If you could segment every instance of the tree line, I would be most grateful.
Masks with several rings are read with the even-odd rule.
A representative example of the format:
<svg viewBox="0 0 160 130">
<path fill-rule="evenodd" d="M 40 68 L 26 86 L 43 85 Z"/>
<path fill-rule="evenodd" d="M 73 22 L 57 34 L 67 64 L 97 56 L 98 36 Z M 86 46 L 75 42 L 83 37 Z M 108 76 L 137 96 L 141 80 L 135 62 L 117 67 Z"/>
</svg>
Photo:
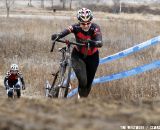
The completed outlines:
<svg viewBox="0 0 160 130">
<path fill-rule="evenodd" d="M 8 17 L 9 17 L 10 11 L 10 9 L 14 4 L 16 0 L 4 0 L 6 8 L 7 16 Z M 66 2 L 69 2 L 66 0 L 60 0 L 60 1 L 62 4 L 62 8 L 65 9 L 66 9 Z M 54 2 L 56 1 L 52 0 L 46 0 L 51 2 L 51 7 L 53 11 L 55 11 L 54 6 Z M 41 8 L 44 8 L 45 6 L 45 0 L 40 0 L 41 6 Z M 28 0 L 28 3 L 27 3 L 29 7 L 32 7 L 33 6 L 32 2 L 35 0 Z M 73 0 L 68 1 L 70 2 L 69 5 L 70 5 L 69 8 L 71 11 L 72 7 L 72 2 Z"/>
<path fill-rule="evenodd" d="M 121 4 L 122 4 L 121 0 L 112 0 L 113 2 L 113 13 L 117 13 L 121 12 Z M 4 0 L 6 7 L 7 17 L 9 17 L 10 11 L 10 9 L 14 4 L 16 0 Z M 41 8 L 45 8 L 45 1 L 49 2 L 50 1 L 51 8 L 55 13 L 56 9 L 54 7 L 54 2 L 58 1 L 56 0 L 39 0 L 41 5 L 40 4 Z M 66 3 L 69 2 L 69 7 L 70 11 L 72 8 L 72 4 L 73 0 L 59 0 L 60 3 L 62 3 L 62 9 L 64 9 L 65 11 L 66 7 Z M 27 0 L 27 4 L 30 8 L 31 7 L 34 5 L 31 3 L 34 3 L 32 2 L 37 0 Z M 96 1 L 98 2 L 100 0 Z"/>
</svg>

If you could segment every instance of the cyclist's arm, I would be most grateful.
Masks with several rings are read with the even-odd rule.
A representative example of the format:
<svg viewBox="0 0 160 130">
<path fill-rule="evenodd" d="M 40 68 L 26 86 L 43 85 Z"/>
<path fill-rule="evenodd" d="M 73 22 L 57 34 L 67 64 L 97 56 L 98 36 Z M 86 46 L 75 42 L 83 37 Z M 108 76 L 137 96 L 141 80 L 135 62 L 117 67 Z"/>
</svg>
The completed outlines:
<svg viewBox="0 0 160 130">
<path fill-rule="evenodd" d="M 70 31 L 67 29 L 66 29 L 60 33 L 59 34 L 59 38 L 62 38 L 68 35 L 69 33 L 70 35 Z"/>
<path fill-rule="evenodd" d="M 21 72 L 18 73 L 18 74 L 22 84 L 24 87 L 25 84 L 23 76 Z"/>
<path fill-rule="evenodd" d="M 74 25 L 70 26 L 68 28 L 64 30 L 60 33 L 59 34 L 59 39 L 64 37 L 73 32 Z"/>
<path fill-rule="evenodd" d="M 7 90 L 8 85 L 8 81 L 10 74 L 10 72 L 7 72 L 4 79 L 4 86 Z"/>
<path fill-rule="evenodd" d="M 8 86 L 7 81 L 8 81 L 8 77 L 6 76 L 4 79 L 4 86 L 7 87 Z"/>
<path fill-rule="evenodd" d="M 100 27 L 98 26 L 97 25 L 94 31 L 93 38 L 94 36 L 93 40 L 90 41 L 91 44 L 94 44 L 92 45 L 99 48 L 103 46 L 102 37 L 101 30 L 100 32 Z"/>
<path fill-rule="evenodd" d="M 24 78 L 22 76 L 20 79 L 22 83 L 22 85 L 25 85 Z"/>
</svg>

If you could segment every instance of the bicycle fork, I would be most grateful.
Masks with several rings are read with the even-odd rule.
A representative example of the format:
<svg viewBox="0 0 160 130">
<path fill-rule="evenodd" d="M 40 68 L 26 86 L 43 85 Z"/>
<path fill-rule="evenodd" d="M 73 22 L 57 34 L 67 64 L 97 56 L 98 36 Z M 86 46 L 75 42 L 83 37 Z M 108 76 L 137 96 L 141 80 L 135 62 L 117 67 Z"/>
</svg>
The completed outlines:
<svg viewBox="0 0 160 130">
<path fill-rule="evenodd" d="M 67 64 L 65 60 L 61 65 L 61 69 L 60 76 L 61 77 L 58 87 L 66 88 L 64 87 L 66 87 L 64 83 L 65 77 L 64 75 L 65 73 L 68 62 Z"/>
</svg>

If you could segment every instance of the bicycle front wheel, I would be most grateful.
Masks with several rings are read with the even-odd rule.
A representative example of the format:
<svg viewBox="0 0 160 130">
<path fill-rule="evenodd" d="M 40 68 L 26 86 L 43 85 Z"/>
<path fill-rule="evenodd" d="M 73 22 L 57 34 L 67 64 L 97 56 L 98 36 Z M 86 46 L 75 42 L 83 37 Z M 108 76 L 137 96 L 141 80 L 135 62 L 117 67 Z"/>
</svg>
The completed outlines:
<svg viewBox="0 0 160 130">
<path fill-rule="evenodd" d="M 66 66 L 64 69 L 63 71 L 62 69 L 61 76 L 61 83 L 59 87 L 58 98 L 66 98 L 68 93 L 70 80 L 71 71 L 71 67 L 70 66 Z"/>
<path fill-rule="evenodd" d="M 50 90 L 49 88 L 49 92 L 48 97 L 55 98 L 59 97 L 58 96 L 59 90 L 58 86 L 60 78 L 61 78 L 58 70 L 56 73 L 52 74 L 54 76 L 52 84 Z"/>
</svg>

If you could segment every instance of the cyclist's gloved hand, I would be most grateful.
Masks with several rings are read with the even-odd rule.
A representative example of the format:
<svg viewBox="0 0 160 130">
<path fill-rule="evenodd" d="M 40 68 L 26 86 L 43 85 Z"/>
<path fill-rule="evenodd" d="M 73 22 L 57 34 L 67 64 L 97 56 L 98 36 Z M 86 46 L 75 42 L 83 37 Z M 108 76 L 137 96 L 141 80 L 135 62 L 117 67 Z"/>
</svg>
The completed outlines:
<svg viewBox="0 0 160 130">
<path fill-rule="evenodd" d="M 22 85 L 22 90 L 25 90 L 25 85 Z"/>
<path fill-rule="evenodd" d="M 59 40 L 60 38 L 60 34 L 54 34 L 51 36 L 51 40 L 55 41 L 53 40 Z"/>
<path fill-rule="evenodd" d="M 88 40 L 89 46 L 92 47 L 102 47 L 102 41 L 98 41 Z"/>
</svg>

